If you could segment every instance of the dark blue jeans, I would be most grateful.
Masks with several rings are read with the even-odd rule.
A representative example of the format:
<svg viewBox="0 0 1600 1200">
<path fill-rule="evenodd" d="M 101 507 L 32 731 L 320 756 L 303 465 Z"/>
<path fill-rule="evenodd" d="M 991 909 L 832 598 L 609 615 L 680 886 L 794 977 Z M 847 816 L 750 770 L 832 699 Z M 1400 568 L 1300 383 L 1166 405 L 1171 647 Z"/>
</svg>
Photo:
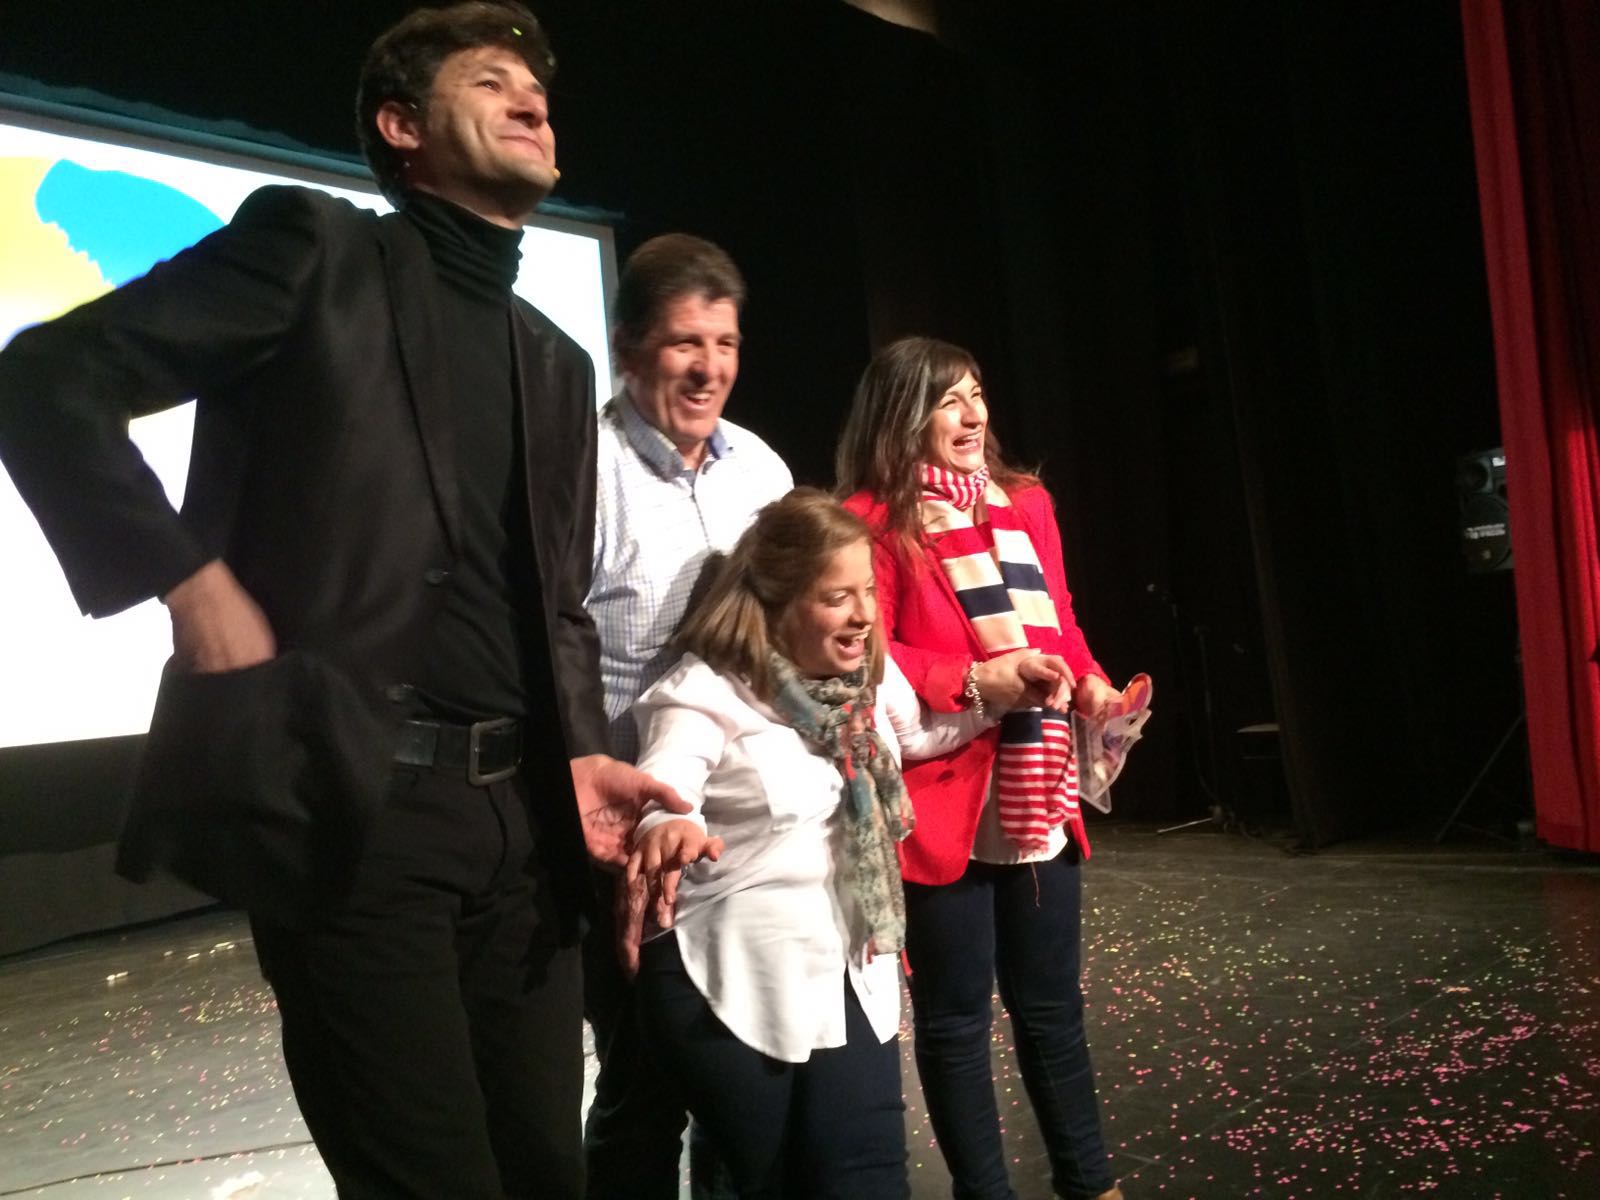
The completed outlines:
<svg viewBox="0 0 1600 1200">
<path fill-rule="evenodd" d="M 915 1054 L 930 1118 L 953 1182 L 955 1200 L 1015 1200 L 1006 1172 L 990 1059 L 991 987 L 995 979 L 1012 1022 L 1021 1074 L 1044 1138 L 1056 1194 L 1073 1200 L 1100 1195 L 1114 1182 L 1101 1134 L 1097 1096 L 1083 1022 L 1080 982 L 1080 871 L 1077 850 L 1070 845 L 1052 861 L 1001 867 L 972 861 L 960 881 L 938 887 L 907 883 L 909 985 L 914 1008 Z"/>
<path fill-rule="evenodd" d="M 674 934 L 644 945 L 638 983 L 641 1023 L 652 1050 L 682 1087 L 691 1111 L 722 1154 L 740 1200 L 901 1200 L 909 1195 L 898 1041 L 879 1042 L 841 970 L 840 983 L 847 992 L 847 1044 L 839 1048 L 814 1050 L 806 1063 L 781 1063 L 744 1044 L 717 1018 L 684 970 Z"/>
</svg>

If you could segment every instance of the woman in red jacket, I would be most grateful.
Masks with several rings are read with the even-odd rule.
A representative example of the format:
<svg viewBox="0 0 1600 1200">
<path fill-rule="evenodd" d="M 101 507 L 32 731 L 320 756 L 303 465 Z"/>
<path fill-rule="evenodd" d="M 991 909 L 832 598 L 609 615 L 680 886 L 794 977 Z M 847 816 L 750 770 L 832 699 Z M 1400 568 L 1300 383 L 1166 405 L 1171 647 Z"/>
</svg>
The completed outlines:
<svg viewBox="0 0 1600 1200">
<path fill-rule="evenodd" d="M 1120 1198 L 1103 1143 L 1080 993 L 1080 864 L 1089 855 L 1065 713 L 1026 708 L 1008 713 L 998 728 L 943 756 L 906 767 L 904 778 L 918 817 L 915 833 L 900 846 L 907 902 L 907 948 L 918 1068 L 928 1109 L 958 1200 L 1014 1200 L 1005 1167 L 989 1054 L 992 982 L 996 980 L 1012 1021 L 1023 1079 L 1043 1132 L 1056 1193 L 1071 1200 Z M 1117 695 L 1090 652 L 1073 616 L 1052 500 L 1035 477 L 1005 466 L 989 431 L 979 366 L 965 350 L 930 338 L 905 338 L 875 356 L 858 386 L 836 460 L 840 488 L 872 528 L 880 621 L 897 662 L 930 709 L 1015 708 L 1023 683 L 1015 663 L 1029 653 L 1060 655 L 1074 675 L 1073 704 L 1094 713 Z"/>
</svg>

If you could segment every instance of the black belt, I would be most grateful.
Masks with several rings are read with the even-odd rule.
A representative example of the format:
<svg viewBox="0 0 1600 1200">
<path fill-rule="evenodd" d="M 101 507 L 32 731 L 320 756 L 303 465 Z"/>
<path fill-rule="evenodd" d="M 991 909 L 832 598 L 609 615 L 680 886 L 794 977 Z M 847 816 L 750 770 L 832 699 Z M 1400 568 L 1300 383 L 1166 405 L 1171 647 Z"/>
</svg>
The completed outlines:
<svg viewBox="0 0 1600 1200">
<path fill-rule="evenodd" d="M 465 725 L 423 719 L 409 720 L 402 723 L 394 761 L 401 764 L 426 767 L 449 773 L 464 772 L 467 783 L 483 785 L 506 779 L 516 772 L 522 757 L 522 722 L 516 718 L 500 717 Z"/>
</svg>

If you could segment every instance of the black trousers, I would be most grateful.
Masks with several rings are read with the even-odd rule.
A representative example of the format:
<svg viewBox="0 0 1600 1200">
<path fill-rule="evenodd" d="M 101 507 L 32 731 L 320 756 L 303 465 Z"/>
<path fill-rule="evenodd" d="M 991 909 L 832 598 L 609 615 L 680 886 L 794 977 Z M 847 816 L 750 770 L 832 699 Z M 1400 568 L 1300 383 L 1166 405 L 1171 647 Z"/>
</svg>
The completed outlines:
<svg viewBox="0 0 1600 1200">
<path fill-rule="evenodd" d="M 342 1199 L 497 1200 L 505 1196 L 574 1200 L 581 1196 L 582 992 L 580 951 L 564 943 L 556 898 L 538 856 L 522 777 L 482 787 L 433 771 L 395 768 L 392 791 L 348 898 L 303 931 L 252 921 L 258 958 L 279 1000 L 285 1059 L 299 1106 Z"/>
</svg>

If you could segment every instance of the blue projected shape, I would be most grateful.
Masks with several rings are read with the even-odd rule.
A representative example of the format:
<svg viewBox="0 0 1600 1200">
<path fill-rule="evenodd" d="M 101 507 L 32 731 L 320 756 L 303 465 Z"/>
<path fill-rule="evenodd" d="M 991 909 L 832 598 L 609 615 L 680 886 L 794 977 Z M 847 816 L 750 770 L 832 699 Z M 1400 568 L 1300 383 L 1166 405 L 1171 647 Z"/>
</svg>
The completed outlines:
<svg viewBox="0 0 1600 1200">
<path fill-rule="evenodd" d="M 89 256 L 112 286 L 121 286 L 224 224 L 219 217 L 190 196 L 167 185 L 119 171 L 89 169 L 65 159 L 51 166 L 36 190 L 35 203 L 40 220 L 63 229 L 73 249 Z"/>
</svg>

